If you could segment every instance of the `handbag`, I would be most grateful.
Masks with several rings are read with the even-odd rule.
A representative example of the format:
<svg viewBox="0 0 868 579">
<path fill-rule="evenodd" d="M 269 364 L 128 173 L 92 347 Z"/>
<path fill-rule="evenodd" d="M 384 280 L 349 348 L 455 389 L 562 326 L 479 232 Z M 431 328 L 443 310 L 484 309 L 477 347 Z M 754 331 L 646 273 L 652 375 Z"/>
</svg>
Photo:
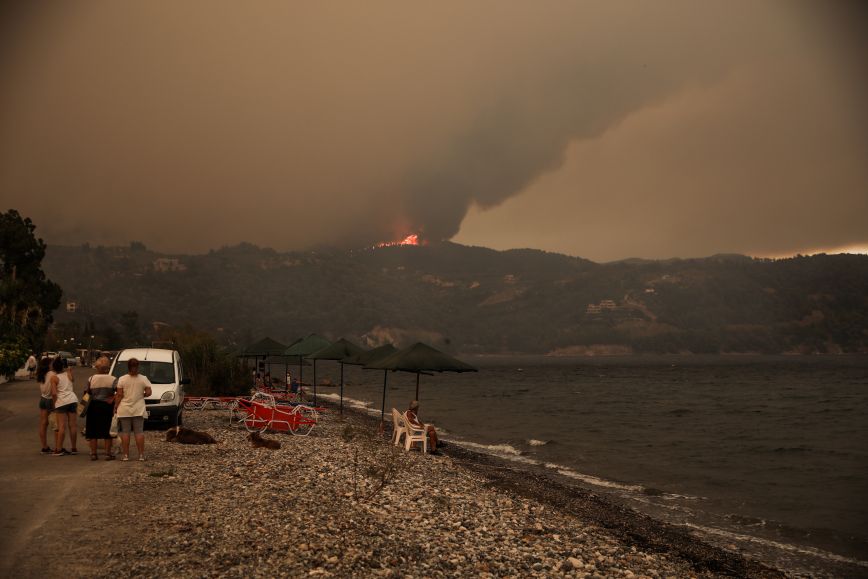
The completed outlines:
<svg viewBox="0 0 868 579">
<path fill-rule="evenodd" d="M 117 437 L 118 433 L 118 419 L 117 415 L 113 415 L 110 425 L 109 434 L 112 438 Z"/>
<path fill-rule="evenodd" d="M 79 403 L 77 408 L 79 412 L 79 416 L 82 418 L 86 417 L 88 411 L 90 400 L 90 393 L 85 393 L 82 397 L 81 401 Z"/>
</svg>

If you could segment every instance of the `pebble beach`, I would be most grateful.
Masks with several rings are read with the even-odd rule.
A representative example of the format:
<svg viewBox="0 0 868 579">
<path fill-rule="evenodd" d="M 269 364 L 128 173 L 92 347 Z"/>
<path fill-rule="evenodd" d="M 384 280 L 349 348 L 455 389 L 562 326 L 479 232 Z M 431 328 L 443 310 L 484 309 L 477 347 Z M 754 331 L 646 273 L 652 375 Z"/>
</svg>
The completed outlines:
<svg viewBox="0 0 868 579">
<path fill-rule="evenodd" d="M 198 446 L 166 443 L 164 431 L 147 430 L 146 462 L 113 462 L 103 492 L 83 492 L 73 509 L 58 516 L 56 525 L 71 530 L 76 538 L 66 561 L 81 561 L 65 571 L 92 576 L 255 577 L 545 577 L 639 577 L 782 576 L 776 571 L 684 538 L 672 537 L 652 522 L 638 522 L 639 515 L 624 513 L 592 496 L 572 496 L 569 505 L 548 499 L 531 477 L 450 445 L 438 456 L 392 447 L 367 415 L 327 411 L 309 437 L 265 434 L 281 443 L 280 450 L 253 449 L 244 428 L 230 427 L 226 411 L 186 412 L 185 426 L 214 435 L 220 444 Z M 34 558 L 31 568 L 21 568 L 21 575 L 52 575 L 62 570 L 50 568 L 61 562 Z M 696 548 L 678 546 L 682 540 Z"/>
</svg>

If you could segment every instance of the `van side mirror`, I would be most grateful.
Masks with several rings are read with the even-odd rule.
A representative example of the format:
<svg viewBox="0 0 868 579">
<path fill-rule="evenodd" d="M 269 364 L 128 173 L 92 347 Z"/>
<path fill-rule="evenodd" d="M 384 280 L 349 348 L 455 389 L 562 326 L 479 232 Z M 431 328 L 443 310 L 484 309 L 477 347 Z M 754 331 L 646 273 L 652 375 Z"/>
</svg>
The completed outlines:
<svg viewBox="0 0 868 579">
<path fill-rule="evenodd" d="M 180 381 L 180 385 L 187 385 L 191 384 L 191 379 L 189 378 L 184 378 Z"/>
</svg>

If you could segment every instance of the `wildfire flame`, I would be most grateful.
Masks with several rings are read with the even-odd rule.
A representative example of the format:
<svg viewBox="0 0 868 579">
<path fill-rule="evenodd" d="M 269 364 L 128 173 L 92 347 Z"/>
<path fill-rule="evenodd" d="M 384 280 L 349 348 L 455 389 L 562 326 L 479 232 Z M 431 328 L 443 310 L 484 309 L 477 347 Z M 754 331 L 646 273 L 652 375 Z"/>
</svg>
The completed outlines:
<svg viewBox="0 0 868 579">
<path fill-rule="evenodd" d="M 378 248 L 398 246 L 417 246 L 421 244 L 418 234 L 410 234 L 402 239 L 394 241 L 384 242 L 379 243 L 375 246 Z"/>
</svg>

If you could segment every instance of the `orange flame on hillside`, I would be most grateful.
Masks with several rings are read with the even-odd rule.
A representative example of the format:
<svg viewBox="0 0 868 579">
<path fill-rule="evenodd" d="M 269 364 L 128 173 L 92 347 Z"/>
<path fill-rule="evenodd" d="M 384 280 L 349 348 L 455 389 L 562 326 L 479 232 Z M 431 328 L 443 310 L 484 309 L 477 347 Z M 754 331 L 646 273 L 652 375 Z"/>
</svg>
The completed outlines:
<svg viewBox="0 0 868 579">
<path fill-rule="evenodd" d="M 379 243 L 374 247 L 381 248 L 385 247 L 402 246 L 415 246 L 422 245 L 421 241 L 418 234 L 410 234 L 402 239 L 394 241 L 384 242 Z"/>
</svg>

